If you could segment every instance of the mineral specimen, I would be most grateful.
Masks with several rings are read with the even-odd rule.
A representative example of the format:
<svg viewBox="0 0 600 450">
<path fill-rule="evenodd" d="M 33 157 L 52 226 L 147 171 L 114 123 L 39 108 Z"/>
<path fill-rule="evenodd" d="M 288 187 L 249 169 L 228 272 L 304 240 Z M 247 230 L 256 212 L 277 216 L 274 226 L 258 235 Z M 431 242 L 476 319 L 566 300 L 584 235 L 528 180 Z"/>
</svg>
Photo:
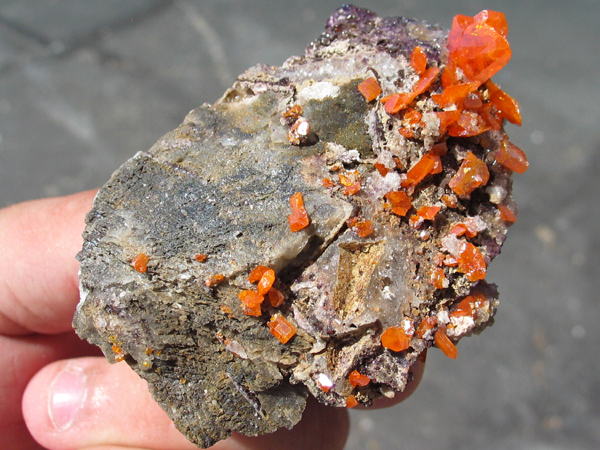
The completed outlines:
<svg viewBox="0 0 600 450">
<path fill-rule="evenodd" d="M 299 422 L 308 394 L 331 406 L 352 407 L 404 389 L 419 355 L 433 345 L 455 359 L 457 340 L 490 324 L 498 303 L 495 287 L 484 282 L 489 262 L 499 254 L 508 226 L 517 219 L 511 192 L 511 174 L 528 169 L 525 154 L 507 139 L 502 122 L 521 123 L 518 103 L 489 79 L 511 58 L 504 15 L 486 10 L 474 17 L 456 16 L 451 31 L 405 18 L 380 18 L 368 10 L 345 5 L 328 20 L 324 34 L 308 47 L 304 56 L 290 58 L 280 67 L 256 66 L 245 72 L 217 103 L 193 109 L 178 128 L 125 163 L 99 192 L 87 220 L 84 247 L 80 254 L 81 299 L 73 322 L 78 335 L 101 347 L 110 362 L 125 361 L 147 382 L 154 397 L 190 441 L 205 448 L 237 431 L 249 436 L 267 433 Z"/>
</svg>

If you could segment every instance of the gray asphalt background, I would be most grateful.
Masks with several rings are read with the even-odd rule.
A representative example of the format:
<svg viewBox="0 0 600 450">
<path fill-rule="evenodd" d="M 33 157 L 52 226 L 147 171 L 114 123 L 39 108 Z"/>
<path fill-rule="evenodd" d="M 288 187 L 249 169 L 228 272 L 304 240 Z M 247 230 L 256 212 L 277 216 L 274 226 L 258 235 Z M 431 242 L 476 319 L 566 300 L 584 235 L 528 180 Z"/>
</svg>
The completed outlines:
<svg viewBox="0 0 600 450">
<path fill-rule="evenodd" d="M 511 230 L 502 254 L 490 267 L 488 278 L 500 286 L 501 302 L 495 325 L 478 337 L 462 340 L 457 361 L 448 360 L 437 350 L 430 351 L 427 370 L 420 388 L 408 401 L 390 410 L 352 412 L 353 427 L 347 450 L 408 449 L 600 449 L 600 307 L 598 298 L 600 241 L 597 232 L 600 208 L 597 176 L 600 169 L 600 51 L 600 3 L 596 0 L 552 1 L 417 1 L 365 1 L 361 4 L 382 15 L 414 17 L 449 26 L 455 13 L 473 15 L 485 8 L 506 12 L 514 58 L 494 79 L 520 102 L 524 118 L 522 129 L 508 124 L 510 139 L 528 153 L 531 169 L 516 177 L 514 193 L 520 207 L 519 221 Z M 136 152 L 147 149 L 163 134 L 178 125 L 188 111 L 202 103 L 215 101 L 242 71 L 258 62 L 279 65 L 290 55 L 302 53 L 305 46 L 319 35 L 326 19 L 340 4 L 336 1 L 287 2 L 271 0 L 219 1 L 85 0 L 0 0 L 0 206 L 35 198 L 66 194 L 102 185 L 119 165 Z"/>
</svg>

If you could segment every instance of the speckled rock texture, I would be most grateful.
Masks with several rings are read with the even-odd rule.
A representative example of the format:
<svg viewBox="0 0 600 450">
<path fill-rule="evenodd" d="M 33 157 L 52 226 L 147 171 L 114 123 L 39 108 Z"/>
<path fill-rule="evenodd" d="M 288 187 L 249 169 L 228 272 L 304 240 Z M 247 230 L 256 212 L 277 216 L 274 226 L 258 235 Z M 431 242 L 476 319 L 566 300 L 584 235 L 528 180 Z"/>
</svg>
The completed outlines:
<svg viewBox="0 0 600 450">
<path fill-rule="evenodd" d="M 99 192 L 88 216 L 80 262 L 81 299 L 73 322 L 78 335 L 101 347 L 110 362 L 123 360 L 148 382 L 152 394 L 182 432 L 199 447 L 208 447 L 236 431 L 246 435 L 258 435 L 293 426 L 300 420 L 308 394 L 327 404 L 344 407 L 349 396 L 364 404 L 404 389 L 418 356 L 434 343 L 434 329 L 414 334 L 420 323 L 431 316 L 453 342 L 491 323 L 497 304 L 495 287 L 470 278 L 454 264 L 442 265 L 440 258 L 453 258 L 467 238 L 450 233 L 452 226 L 466 221 L 478 230 L 471 240 L 488 264 L 499 253 L 509 224 L 499 216 L 497 203 L 512 204 L 510 171 L 491 161 L 502 140 L 501 130 L 474 137 L 446 139 L 447 152 L 441 156 L 444 171 L 428 175 L 409 190 L 413 207 L 404 217 L 390 212 L 385 193 L 401 190 L 407 172 L 441 139 L 440 123 L 435 113 L 439 108 L 427 95 L 416 99 L 423 123 L 417 135 L 409 139 L 399 132 L 401 117 L 388 114 L 380 101 L 367 102 L 357 87 L 365 79 L 376 76 L 384 94 L 410 89 L 419 79 L 408 60 L 416 44 L 424 49 L 430 65 L 444 67 L 447 30 L 405 18 L 379 18 L 369 11 L 349 6 L 341 8 L 328 20 L 324 34 L 308 47 L 304 56 L 290 58 L 280 67 L 258 65 L 243 73 L 218 102 L 192 110 L 179 127 L 125 163 Z M 285 303 L 276 309 L 265 305 L 261 316 L 244 315 L 238 293 L 255 287 L 246 278 L 257 265 L 272 267 L 278 276 L 274 286 L 284 294 Z M 486 185 L 460 198 L 448 186 L 469 151 L 489 165 L 490 179 Z M 290 196 L 301 191 L 311 225 L 297 232 L 289 231 Z M 389 327 L 403 327 L 410 336 L 410 347 L 398 353 L 382 346 L 381 335 Z M 277 312 L 298 328 L 294 337 L 284 345 L 272 335 L 266 322 Z M 451 316 L 461 299 L 476 292 L 482 299 L 475 314 Z M 434 218 L 415 225 L 410 219 L 421 206 L 440 205 Z M 299 105 L 311 132 L 298 132 L 297 117 L 285 117 L 292 105 Z M 354 369 L 371 379 L 366 387 L 353 387 L 347 378 Z M 348 220 L 370 221 L 374 231 L 362 238 Z M 136 270 L 130 262 L 141 252 L 149 257 L 146 271 Z M 431 283 L 431 272 L 441 267 L 446 281 L 442 289 Z M 359 182 L 360 190 L 349 195 L 343 177 Z M 223 275 L 221 283 L 209 282 L 216 275 Z M 388 168 L 384 177 L 374 164 Z"/>
</svg>

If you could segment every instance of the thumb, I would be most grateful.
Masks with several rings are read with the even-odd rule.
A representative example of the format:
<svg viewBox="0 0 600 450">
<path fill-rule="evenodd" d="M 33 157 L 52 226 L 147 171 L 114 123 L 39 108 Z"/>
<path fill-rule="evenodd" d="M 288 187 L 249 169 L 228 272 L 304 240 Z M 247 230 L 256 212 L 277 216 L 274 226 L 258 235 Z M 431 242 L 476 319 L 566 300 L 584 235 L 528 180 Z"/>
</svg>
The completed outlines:
<svg viewBox="0 0 600 450">
<path fill-rule="evenodd" d="M 155 449 L 197 449 L 175 427 L 166 414 L 150 396 L 146 382 L 141 379 L 124 363 L 109 365 L 104 358 L 90 357 L 55 362 L 45 367 L 30 381 L 23 398 L 23 414 L 31 435 L 45 448 L 66 450 L 95 447 Z M 282 429 L 273 434 L 250 438 L 235 434 L 229 439 L 220 442 L 211 448 L 215 450 L 265 450 L 285 448 L 290 450 L 312 448 L 342 449 L 348 432 L 349 424 L 347 413 L 344 409 L 332 408 L 309 401 L 302 421 L 292 430 Z"/>
</svg>

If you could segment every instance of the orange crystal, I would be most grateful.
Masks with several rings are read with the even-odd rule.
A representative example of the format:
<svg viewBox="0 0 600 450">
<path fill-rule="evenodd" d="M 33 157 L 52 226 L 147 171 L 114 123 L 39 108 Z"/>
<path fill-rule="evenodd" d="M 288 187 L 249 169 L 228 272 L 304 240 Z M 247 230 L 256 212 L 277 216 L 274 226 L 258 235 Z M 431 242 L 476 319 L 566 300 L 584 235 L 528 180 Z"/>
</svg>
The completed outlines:
<svg viewBox="0 0 600 450">
<path fill-rule="evenodd" d="M 451 228 L 450 233 L 454 234 L 458 237 L 459 236 L 466 235 L 467 238 L 471 238 L 476 237 L 478 233 L 477 222 L 471 218 L 467 218 L 464 223 L 459 223 L 455 225 Z"/>
<path fill-rule="evenodd" d="M 353 229 L 359 237 L 364 237 L 368 236 L 374 232 L 373 226 L 370 220 L 360 220 L 355 217 L 347 220 L 347 225 Z"/>
<path fill-rule="evenodd" d="M 297 330 L 295 326 L 287 320 L 280 314 L 274 314 L 271 318 L 267 325 L 269 327 L 270 331 L 281 343 L 285 344 L 296 334 Z"/>
<path fill-rule="evenodd" d="M 410 347 L 409 339 L 403 327 L 390 327 L 383 332 L 381 336 L 381 342 L 384 347 L 389 349 L 395 352 L 399 352 L 405 350 Z"/>
<path fill-rule="evenodd" d="M 473 153 L 469 151 L 456 174 L 451 178 L 449 185 L 450 187 L 459 197 L 464 198 L 469 196 L 476 188 L 487 184 L 489 178 L 489 171 L 486 163 L 476 157 Z"/>
<path fill-rule="evenodd" d="M 508 24 L 505 17 L 503 13 L 490 10 L 483 10 L 473 17 L 474 21 L 478 23 L 483 23 L 493 28 L 493 29 L 504 37 L 506 37 L 508 33 Z"/>
<path fill-rule="evenodd" d="M 415 133 L 412 129 L 403 127 L 399 129 L 399 133 L 403 136 L 409 139 L 411 139 L 415 137 Z"/>
<path fill-rule="evenodd" d="M 238 295 L 239 298 L 244 306 L 243 313 L 247 315 L 254 316 L 261 316 L 261 305 L 264 301 L 264 297 L 257 292 L 252 290 L 242 290 Z"/>
<path fill-rule="evenodd" d="M 415 86 L 412 91 L 413 99 L 427 90 L 436 79 L 440 71 L 439 67 L 430 67 L 424 72 L 419 81 Z"/>
<path fill-rule="evenodd" d="M 449 136 L 458 137 L 470 137 L 479 135 L 491 129 L 491 125 L 483 119 L 483 117 L 478 112 L 466 110 L 463 110 L 458 120 L 449 127 L 447 132 Z"/>
<path fill-rule="evenodd" d="M 436 79 L 440 71 L 439 67 L 429 67 L 423 74 L 410 93 L 397 93 L 389 95 L 380 100 L 385 104 L 385 110 L 390 114 L 394 114 L 404 109 L 419 95 L 426 91 Z"/>
<path fill-rule="evenodd" d="M 358 402 L 355 396 L 353 395 L 351 395 L 346 398 L 346 407 L 349 408 L 353 408 L 358 405 Z"/>
<path fill-rule="evenodd" d="M 374 166 L 378 171 L 381 175 L 383 177 L 385 177 L 390 170 L 383 164 L 378 162 L 374 164 Z"/>
<path fill-rule="evenodd" d="M 426 220 L 433 220 L 442 207 L 438 206 L 422 206 L 417 212 L 417 214 L 421 217 Z"/>
<path fill-rule="evenodd" d="M 456 346 L 444 332 L 440 330 L 437 330 L 434 335 L 435 344 L 446 356 L 452 359 L 456 359 L 457 355 L 457 350 Z"/>
<path fill-rule="evenodd" d="M 249 282 L 254 283 L 258 282 L 262 277 L 266 271 L 270 270 L 270 268 L 266 266 L 262 265 L 258 265 L 252 270 L 247 278 Z"/>
<path fill-rule="evenodd" d="M 410 218 L 410 225 L 416 228 L 419 228 L 425 220 L 433 220 L 441 208 L 440 206 L 423 206 L 417 210 L 417 214 Z"/>
<path fill-rule="evenodd" d="M 381 100 L 385 105 L 385 110 L 390 114 L 394 114 L 404 109 L 414 100 L 415 96 L 411 93 L 396 93 L 385 97 Z"/>
<path fill-rule="evenodd" d="M 391 191 L 385 194 L 385 198 L 389 201 L 391 208 L 391 212 L 399 216 L 405 216 L 407 212 L 411 209 L 412 205 L 410 197 L 403 191 Z"/>
<path fill-rule="evenodd" d="M 426 153 L 422 157 L 407 173 L 407 178 L 401 182 L 401 187 L 413 187 L 420 183 L 427 175 L 431 174 L 440 173 L 442 169 L 442 164 L 439 156 Z"/>
<path fill-rule="evenodd" d="M 418 338 L 423 339 L 428 331 L 432 330 L 437 324 L 437 316 L 429 316 L 424 318 L 421 322 L 417 328 L 416 333 L 415 333 Z"/>
<path fill-rule="evenodd" d="M 203 262 L 207 259 L 207 255 L 205 254 L 199 254 L 195 256 L 195 259 L 199 262 Z"/>
<path fill-rule="evenodd" d="M 517 101 L 510 96 L 491 80 L 490 80 L 485 83 L 485 87 L 487 87 L 489 94 L 490 103 L 494 105 L 497 110 L 500 117 L 505 119 L 512 123 L 520 126 L 522 124 L 522 120 L 520 111 L 520 107 Z"/>
<path fill-rule="evenodd" d="M 450 313 L 450 317 L 457 317 L 472 316 L 474 315 L 473 304 L 475 302 L 475 298 L 470 295 L 460 301 L 454 310 Z"/>
<path fill-rule="evenodd" d="M 381 87 L 377 81 L 374 77 L 370 77 L 362 82 L 358 85 L 358 89 L 368 102 L 372 101 L 380 95 L 382 91 Z"/>
<path fill-rule="evenodd" d="M 112 350 L 115 355 L 115 360 L 116 362 L 120 362 L 124 360 L 125 359 L 125 355 L 122 349 L 118 345 L 114 344 L 112 344 L 111 349 L 112 347 Z"/>
<path fill-rule="evenodd" d="M 221 274 L 217 274 L 212 276 L 207 280 L 205 281 L 205 285 L 208 287 L 212 287 L 217 285 L 224 281 L 225 277 L 225 276 Z"/>
<path fill-rule="evenodd" d="M 483 11 L 473 18 L 466 16 L 459 15 L 454 18 L 447 45 L 450 60 L 462 71 L 467 80 L 482 83 L 486 82 L 506 64 L 511 56 L 511 50 L 506 37 L 508 28 L 503 14 L 492 11 Z"/>
<path fill-rule="evenodd" d="M 457 224 L 451 228 L 450 233 L 454 234 L 458 237 L 459 236 L 461 236 L 466 233 L 467 229 L 466 225 L 464 223 L 461 223 Z"/>
<path fill-rule="evenodd" d="M 403 116 L 403 120 L 405 120 L 408 124 L 412 125 L 416 124 L 420 122 L 422 118 L 422 113 L 421 113 L 413 108 L 409 108 L 404 112 Z"/>
<path fill-rule="evenodd" d="M 484 257 L 476 246 L 469 242 L 465 242 L 461 248 L 460 254 L 457 259 L 459 272 L 464 273 L 468 280 L 472 282 L 484 279 L 486 274 L 487 269 Z"/>
<path fill-rule="evenodd" d="M 473 83 L 462 83 L 454 85 L 445 88 L 442 94 L 433 94 L 431 97 L 436 103 L 442 107 L 446 107 L 452 104 L 459 105 L 467 96 L 470 93 L 476 88 Z"/>
<path fill-rule="evenodd" d="M 528 168 L 529 164 L 525 153 L 519 148 L 506 139 L 504 139 L 495 155 L 496 161 L 511 170 L 520 174 L 524 173 Z"/>
<path fill-rule="evenodd" d="M 466 98 L 464 98 L 463 103 L 462 102 L 464 108 L 469 109 L 477 110 L 483 106 L 483 101 L 481 96 L 477 90 L 476 92 L 472 92 L 468 94 Z"/>
<path fill-rule="evenodd" d="M 421 75 L 425 72 L 427 64 L 427 56 L 423 50 L 420 46 L 416 46 L 411 54 L 410 59 L 410 64 L 417 74 Z"/>
<path fill-rule="evenodd" d="M 502 120 L 494 106 L 490 103 L 484 103 L 477 111 L 482 120 L 488 125 L 491 130 L 495 130 L 497 131 L 502 129 Z"/>
<path fill-rule="evenodd" d="M 291 232 L 296 232 L 308 226 L 310 222 L 308 215 L 305 209 L 302 194 L 299 192 L 290 197 L 289 201 L 292 213 L 288 217 Z"/>
<path fill-rule="evenodd" d="M 141 273 L 145 273 L 147 270 L 147 265 L 149 261 L 149 256 L 144 253 L 140 253 L 134 257 L 131 262 L 131 264 L 135 270 Z"/>
<path fill-rule="evenodd" d="M 355 182 L 348 186 L 345 186 L 344 190 L 344 194 L 349 196 L 355 194 L 360 190 L 361 186 L 360 182 Z"/>
<path fill-rule="evenodd" d="M 517 217 L 513 211 L 505 205 L 498 205 L 498 208 L 500 212 L 500 216 L 502 220 L 504 220 L 508 222 L 517 222 Z"/>
<path fill-rule="evenodd" d="M 333 181 L 331 179 L 327 178 L 323 178 L 322 181 L 322 185 L 327 188 L 333 188 L 335 185 Z"/>
<path fill-rule="evenodd" d="M 448 208 L 455 208 L 459 205 L 458 204 L 457 198 L 453 195 L 444 194 L 441 199 Z"/>
<path fill-rule="evenodd" d="M 440 136 L 445 135 L 449 126 L 458 121 L 461 116 L 461 113 L 458 109 L 453 111 L 443 111 L 435 113 L 440 121 L 440 128 L 439 132 Z"/>
<path fill-rule="evenodd" d="M 356 369 L 349 374 L 348 380 L 353 387 L 361 386 L 362 387 L 366 386 L 370 383 L 371 379 L 368 376 L 360 374 Z"/>
<path fill-rule="evenodd" d="M 442 267 L 437 267 L 432 270 L 430 277 L 430 283 L 437 289 L 443 289 L 448 287 L 449 283 L 444 271 Z"/>
<path fill-rule="evenodd" d="M 436 144 L 435 144 L 428 153 L 432 155 L 433 156 L 442 156 L 446 155 L 448 150 L 447 143 L 445 142 L 440 142 Z M 441 159 L 440 162 L 441 164 Z"/>
<path fill-rule="evenodd" d="M 275 288 L 271 288 L 268 292 L 267 295 L 267 299 L 268 297 L 271 307 L 272 307 L 276 308 L 282 305 L 284 301 L 284 295 L 279 290 Z"/>
<path fill-rule="evenodd" d="M 258 294 L 263 296 L 267 294 L 271 288 L 275 280 L 275 273 L 273 269 L 267 269 L 263 274 L 260 279 L 258 283 L 257 290 Z"/>
</svg>

